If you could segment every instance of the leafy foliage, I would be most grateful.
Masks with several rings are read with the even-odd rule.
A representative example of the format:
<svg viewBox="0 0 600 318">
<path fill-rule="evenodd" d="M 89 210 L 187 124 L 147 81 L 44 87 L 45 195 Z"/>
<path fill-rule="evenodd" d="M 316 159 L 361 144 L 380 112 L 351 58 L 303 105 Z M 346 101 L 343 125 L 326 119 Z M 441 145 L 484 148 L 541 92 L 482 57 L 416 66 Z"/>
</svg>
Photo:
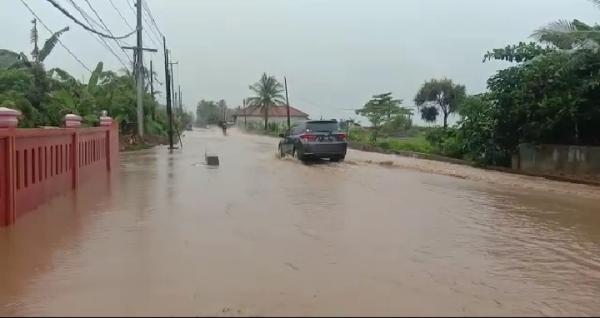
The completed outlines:
<svg viewBox="0 0 600 318">
<path fill-rule="evenodd" d="M 86 85 L 82 83 L 63 70 L 55 68 L 47 72 L 43 69 L 43 65 L 35 63 L 28 67 L 13 68 L 0 70 L 0 105 L 20 110 L 24 114 L 18 124 L 22 127 L 55 126 L 62 126 L 64 115 L 71 113 L 80 114 L 84 120 L 84 125 L 92 126 L 98 124 L 98 118 L 101 111 L 105 110 L 120 123 L 122 132 L 126 134 L 131 134 L 135 133 L 136 111 L 136 96 L 133 78 L 130 74 L 120 75 L 110 71 L 103 71 L 103 64 L 99 62 Z M 161 133 L 166 132 L 166 118 L 159 117 L 154 119 L 149 115 L 145 121 L 147 129 Z M 150 114 L 160 106 L 150 94 L 144 94 L 145 114 Z"/>
<path fill-rule="evenodd" d="M 439 111 L 437 107 L 433 106 L 422 106 L 420 110 L 421 114 L 421 118 L 425 121 L 431 123 L 436 121 L 439 114 Z"/>
<path fill-rule="evenodd" d="M 403 101 L 392 98 L 392 93 L 385 93 L 383 94 L 374 95 L 361 109 L 356 110 L 356 114 L 366 117 L 372 123 L 372 132 L 371 139 L 376 140 L 382 128 L 385 126 L 390 130 L 395 128 L 400 128 L 404 127 L 409 128 L 411 124 L 409 118 L 410 110 L 400 106 Z"/>
<path fill-rule="evenodd" d="M 528 61 L 538 56 L 548 53 L 554 49 L 547 46 L 543 47 L 535 42 L 526 43 L 521 41 L 519 44 L 506 46 L 505 48 L 495 49 L 486 53 L 484 57 L 484 62 L 492 59 L 497 60 L 502 60 L 510 62 L 515 62 L 519 63 Z"/>
<path fill-rule="evenodd" d="M 449 115 L 457 110 L 459 104 L 466 95 L 466 91 L 465 86 L 456 84 L 454 84 L 452 80 L 444 78 L 440 80 L 436 79 L 433 79 L 428 82 L 424 83 L 414 99 L 415 102 L 421 109 L 423 119 L 429 121 L 435 121 L 440 111 L 443 116 L 443 124 L 445 129 L 448 125 L 447 122 Z M 439 112 L 437 113 L 431 110 L 432 107 L 436 107 Z"/>
<path fill-rule="evenodd" d="M 592 46 L 596 48 L 600 47 L 600 26 L 596 25 L 590 26 L 576 19 L 572 21 L 560 20 L 551 23 L 546 26 L 535 31 L 531 36 L 541 42 L 550 44 L 559 49 L 572 49 L 583 48 Z"/>
<path fill-rule="evenodd" d="M 500 71 L 488 80 L 489 93 L 479 96 L 469 97 L 461 104 L 460 113 L 462 118 L 459 124 L 459 138 L 463 142 L 467 156 L 471 159 L 488 164 L 501 165 L 509 165 L 511 155 L 516 152 L 519 143 L 534 143 L 600 145 L 600 109 L 597 105 L 600 95 L 600 56 L 591 50 L 580 49 L 574 52 L 554 50 L 528 62 Z M 578 60 L 577 67 L 573 68 L 573 59 Z"/>
<path fill-rule="evenodd" d="M 435 127 L 427 131 L 425 138 L 433 148 L 433 152 L 439 154 L 446 156 L 453 157 L 461 158 L 464 154 L 464 146 L 460 137 L 457 129 L 453 128 L 447 128 Z"/>
<path fill-rule="evenodd" d="M 47 58 L 58 42 L 61 35 L 69 30 L 69 26 L 64 28 L 54 33 L 51 37 L 47 39 L 44 45 L 40 51 L 39 50 L 39 55 L 36 56 L 36 62 L 40 63 L 42 62 Z"/>
<path fill-rule="evenodd" d="M 21 55 L 15 52 L 9 50 L 1 49 L 0 50 L 0 69 L 7 69 L 12 67 L 16 64 L 20 62 L 21 58 Z"/>
</svg>

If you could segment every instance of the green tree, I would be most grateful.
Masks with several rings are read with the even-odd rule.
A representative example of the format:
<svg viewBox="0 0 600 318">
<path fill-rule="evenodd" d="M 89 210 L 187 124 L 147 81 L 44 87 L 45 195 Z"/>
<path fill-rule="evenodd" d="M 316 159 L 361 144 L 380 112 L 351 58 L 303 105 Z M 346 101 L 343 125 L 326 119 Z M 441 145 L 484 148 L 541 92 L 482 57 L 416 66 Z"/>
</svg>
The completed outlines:
<svg viewBox="0 0 600 318">
<path fill-rule="evenodd" d="M 498 124 L 502 114 L 501 108 L 491 99 L 491 95 L 489 93 L 475 96 L 468 96 L 463 102 L 460 107 L 461 120 L 460 120 L 456 134 L 464 149 L 467 159 L 476 161 L 487 165 L 504 166 L 510 165 L 510 157 L 513 152 L 513 148 L 510 140 L 514 131 L 500 131 Z"/>
<path fill-rule="evenodd" d="M 401 106 L 402 101 L 392 97 L 392 93 L 385 93 L 383 94 L 374 95 L 361 109 L 356 110 L 356 114 L 366 117 L 370 122 L 372 126 L 372 132 L 371 137 L 373 141 L 376 141 L 384 124 L 391 122 L 398 116 L 406 117 L 407 110 Z"/>
<path fill-rule="evenodd" d="M 511 62 L 515 62 L 519 63 L 528 61 L 538 56 L 543 55 L 550 52 L 555 50 L 549 46 L 543 47 L 539 44 L 535 42 L 526 43 L 521 41 L 519 44 L 506 46 L 505 48 L 493 49 L 492 51 L 488 51 L 484 56 L 483 62 L 494 59 L 495 60 L 502 60 Z"/>
<path fill-rule="evenodd" d="M 221 118 L 218 106 L 214 101 L 209 101 L 204 99 L 197 103 L 196 114 L 196 125 L 200 126 L 204 126 L 208 124 L 213 125 L 218 123 Z"/>
<path fill-rule="evenodd" d="M 21 55 L 15 52 L 8 50 L 4 49 L 0 49 L 0 70 L 3 69 L 7 69 L 19 64 L 22 58 Z"/>
<path fill-rule="evenodd" d="M 438 116 L 439 116 L 439 111 L 437 107 L 433 106 L 424 106 L 420 108 L 421 116 L 421 118 L 425 121 L 429 123 L 432 123 L 436 121 Z"/>
<path fill-rule="evenodd" d="M 456 112 L 458 106 L 466 94 L 465 86 L 456 84 L 454 84 L 452 80 L 444 78 L 440 80 L 433 79 L 428 82 L 424 83 L 414 99 L 415 103 L 420 107 L 423 119 L 429 121 L 436 121 L 438 113 L 432 111 L 432 107 L 438 109 L 443 115 L 443 127 L 447 129 L 447 121 L 450 114 Z"/>
<path fill-rule="evenodd" d="M 268 131 L 268 113 L 269 107 L 282 104 L 284 103 L 284 98 L 283 93 L 284 89 L 274 76 L 268 76 L 264 72 L 259 81 L 249 86 L 250 90 L 256 95 L 248 98 L 247 100 L 250 106 L 259 106 L 264 114 L 264 130 Z"/>
</svg>

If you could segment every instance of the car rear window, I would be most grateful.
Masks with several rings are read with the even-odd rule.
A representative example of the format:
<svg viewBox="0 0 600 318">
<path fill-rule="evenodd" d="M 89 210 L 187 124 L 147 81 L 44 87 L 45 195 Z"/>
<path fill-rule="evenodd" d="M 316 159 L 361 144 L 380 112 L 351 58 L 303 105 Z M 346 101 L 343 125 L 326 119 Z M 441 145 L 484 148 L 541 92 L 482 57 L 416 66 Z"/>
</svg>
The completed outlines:
<svg viewBox="0 0 600 318">
<path fill-rule="evenodd" d="M 307 130 L 315 132 L 332 132 L 337 131 L 339 130 L 339 126 L 337 122 L 307 122 L 306 125 Z"/>
</svg>

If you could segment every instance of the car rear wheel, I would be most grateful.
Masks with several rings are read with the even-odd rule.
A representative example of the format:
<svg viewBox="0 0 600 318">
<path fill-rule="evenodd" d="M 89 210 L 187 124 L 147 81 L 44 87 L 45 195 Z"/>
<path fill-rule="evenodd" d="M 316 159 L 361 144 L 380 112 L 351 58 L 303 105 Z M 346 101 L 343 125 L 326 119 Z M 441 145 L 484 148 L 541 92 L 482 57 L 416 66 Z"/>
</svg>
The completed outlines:
<svg viewBox="0 0 600 318">
<path fill-rule="evenodd" d="M 338 156 L 330 158 L 330 161 L 333 162 L 340 162 L 344 160 L 345 158 L 345 156 Z"/>
<path fill-rule="evenodd" d="M 282 147 L 280 144 L 278 147 L 279 156 L 280 158 L 284 158 L 285 156 L 285 152 L 284 152 Z"/>
<path fill-rule="evenodd" d="M 293 153 L 293 157 L 297 160 L 301 161 L 305 161 L 305 157 L 298 152 L 300 151 L 296 151 L 298 150 L 294 148 Z"/>
</svg>

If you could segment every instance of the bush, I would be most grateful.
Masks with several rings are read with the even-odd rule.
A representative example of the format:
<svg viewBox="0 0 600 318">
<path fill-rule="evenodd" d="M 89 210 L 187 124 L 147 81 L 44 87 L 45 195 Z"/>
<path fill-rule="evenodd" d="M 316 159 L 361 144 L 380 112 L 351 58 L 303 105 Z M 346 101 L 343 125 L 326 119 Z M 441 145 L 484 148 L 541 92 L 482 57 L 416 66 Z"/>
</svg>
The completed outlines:
<svg viewBox="0 0 600 318">
<path fill-rule="evenodd" d="M 450 157 L 461 158 L 465 155 L 465 151 L 463 142 L 455 128 L 444 128 L 438 127 L 430 130 L 426 133 L 425 138 L 431 145 L 433 147 L 433 151 L 438 154 Z"/>
</svg>

